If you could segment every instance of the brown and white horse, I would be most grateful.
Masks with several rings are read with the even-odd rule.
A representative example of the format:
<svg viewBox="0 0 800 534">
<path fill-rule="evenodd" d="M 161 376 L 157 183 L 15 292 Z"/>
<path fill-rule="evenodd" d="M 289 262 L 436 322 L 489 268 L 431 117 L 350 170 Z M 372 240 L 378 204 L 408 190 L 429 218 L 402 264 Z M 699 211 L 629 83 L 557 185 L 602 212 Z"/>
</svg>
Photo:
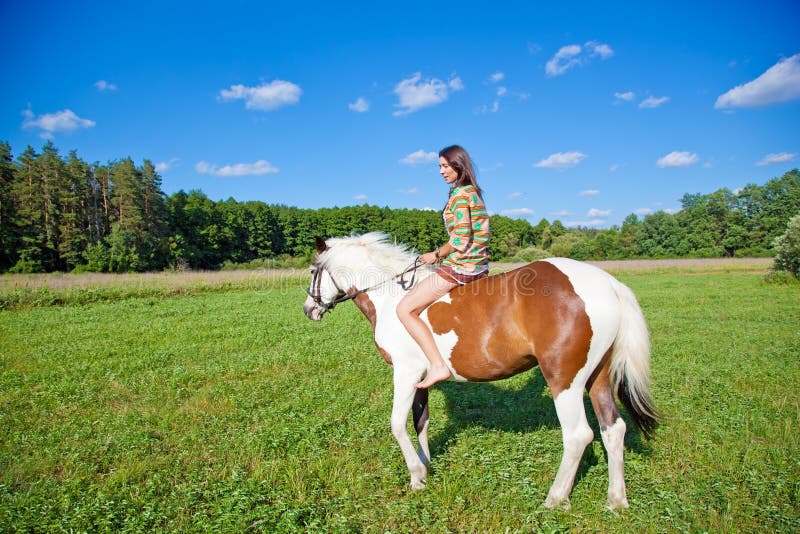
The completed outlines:
<svg viewBox="0 0 800 534">
<path fill-rule="evenodd" d="M 608 456 L 609 472 L 608 508 L 628 507 L 623 470 L 623 443 L 626 426 L 616 407 L 612 387 L 639 429 L 649 438 L 657 424 L 656 411 L 649 390 L 649 337 L 644 318 L 632 291 L 600 268 L 565 258 L 551 258 L 458 287 L 430 306 L 421 316 L 430 327 L 455 381 L 488 381 L 504 379 L 538 365 L 550 389 L 562 430 L 563 458 L 545 502 L 546 507 L 569 506 L 569 496 L 581 457 L 594 436 L 586 417 L 583 401 L 584 388 L 588 391 Z M 411 489 L 424 489 L 430 456 L 428 445 L 428 391 L 414 388 L 426 371 L 429 362 L 397 318 L 396 307 L 405 292 L 396 279 L 416 258 L 407 248 L 389 243 L 383 233 L 371 233 L 358 236 L 317 241 L 317 256 L 311 268 L 312 281 L 304 307 L 305 314 L 316 322 L 339 301 L 352 299 L 373 325 L 375 345 L 385 360 L 393 366 L 394 396 L 390 427 L 399 444 L 410 473 Z M 412 408 L 419 448 L 416 452 L 405 427 Z M 419 280 L 434 273 L 431 267 L 423 266 L 415 274 Z"/>
</svg>

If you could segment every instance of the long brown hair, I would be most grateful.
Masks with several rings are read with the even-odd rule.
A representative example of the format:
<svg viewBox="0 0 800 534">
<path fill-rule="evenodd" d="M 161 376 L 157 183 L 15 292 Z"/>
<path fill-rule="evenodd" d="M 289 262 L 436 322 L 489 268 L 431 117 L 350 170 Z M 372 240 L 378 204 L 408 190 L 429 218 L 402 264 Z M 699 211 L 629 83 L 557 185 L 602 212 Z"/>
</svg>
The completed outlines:
<svg viewBox="0 0 800 534">
<path fill-rule="evenodd" d="M 458 176 L 454 185 L 459 187 L 467 185 L 472 185 L 482 199 L 482 189 L 478 186 L 476 172 L 471 158 L 465 149 L 458 145 L 453 145 L 442 149 L 439 153 L 439 157 L 443 157 L 448 163 L 452 167 L 456 170 Z"/>
</svg>

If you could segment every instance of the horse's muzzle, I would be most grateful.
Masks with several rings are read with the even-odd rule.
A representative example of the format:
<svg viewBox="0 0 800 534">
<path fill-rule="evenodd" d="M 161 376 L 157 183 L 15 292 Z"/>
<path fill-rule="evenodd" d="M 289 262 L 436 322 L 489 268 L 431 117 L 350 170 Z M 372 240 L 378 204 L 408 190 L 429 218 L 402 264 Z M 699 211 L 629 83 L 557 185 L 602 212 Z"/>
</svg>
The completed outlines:
<svg viewBox="0 0 800 534">
<path fill-rule="evenodd" d="M 306 316 L 310 319 L 314 321 L 318 321 L 322 320 L 324 313 L 321 308 L 317 306 L 315 302 L 309 298 L 304 305 L 303 310 Z"/>
</svg>

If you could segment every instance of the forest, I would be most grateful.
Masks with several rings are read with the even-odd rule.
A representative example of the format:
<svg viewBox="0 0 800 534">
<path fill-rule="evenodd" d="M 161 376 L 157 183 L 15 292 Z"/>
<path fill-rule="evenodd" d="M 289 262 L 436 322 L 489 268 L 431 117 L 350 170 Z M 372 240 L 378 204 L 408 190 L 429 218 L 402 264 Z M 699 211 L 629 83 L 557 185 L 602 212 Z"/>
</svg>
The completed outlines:
<svg viewBox="0 0 800 534">
<path fill-rule="evenodd" d="M 86 163 L 73 150 L 64 158 L 49 140 L 39 152 L 29 146 L 15 159 L 8 143 L 0 141 L 0 272 L 51 272 L 58 271 L 135 272 L 171 269 L 203 269 L 304 266 L 312 260 L 314 236 L 338 236 L 380 230 L 420 251 L 429 251 L 446 240 L 440 212 L 382 207 L 366 205 L 315 209 L 304 209 L 259 201 L 211 200 L 201 190 L 179 191 L 168 196 L 161 190 L 161 178 L 149 159 L 137 166 L 130 158 L 101 163 Z M 490 252 L 494 261 L 530 261 L 548 256 L 566 256 L 581 260 L 600 259 L 691 257 L 741 257 L 774 255 L 774 240 L 785 231 L 789 220 L 800 211 L 800 173 L 796 168 L 761 185 L 749 184 L 735 192 L 725 188 L 709 193 L 687 193 L 680 199 L 681 209 L 673 214 L 660 211 L 639 218 L 635 213 L 626 217 L 621 225 L 605 229 L 567 228 L 558 220 L 541 219 L 537 224 L 499 215 L 491 215 L 492 238 Z"/>
</svg>

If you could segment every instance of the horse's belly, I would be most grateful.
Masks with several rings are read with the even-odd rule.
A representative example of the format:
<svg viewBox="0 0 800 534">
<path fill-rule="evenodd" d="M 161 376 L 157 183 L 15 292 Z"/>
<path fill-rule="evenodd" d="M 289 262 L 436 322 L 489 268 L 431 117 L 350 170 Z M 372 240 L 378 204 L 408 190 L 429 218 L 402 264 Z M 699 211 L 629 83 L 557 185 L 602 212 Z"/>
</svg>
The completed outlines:
<svg viewBox="0 0 800 534">
<path fill-rule="evenodd" d="M 450 363 L 454 370 L 459 376 L 468 381 L 491 381 L 505 379 L 535 367 L 538 363 L 535 357 L 531 355 L 492 357 L 484 354 L 469 356 L 456 354 L 451 359 Z"/>
</svg>

